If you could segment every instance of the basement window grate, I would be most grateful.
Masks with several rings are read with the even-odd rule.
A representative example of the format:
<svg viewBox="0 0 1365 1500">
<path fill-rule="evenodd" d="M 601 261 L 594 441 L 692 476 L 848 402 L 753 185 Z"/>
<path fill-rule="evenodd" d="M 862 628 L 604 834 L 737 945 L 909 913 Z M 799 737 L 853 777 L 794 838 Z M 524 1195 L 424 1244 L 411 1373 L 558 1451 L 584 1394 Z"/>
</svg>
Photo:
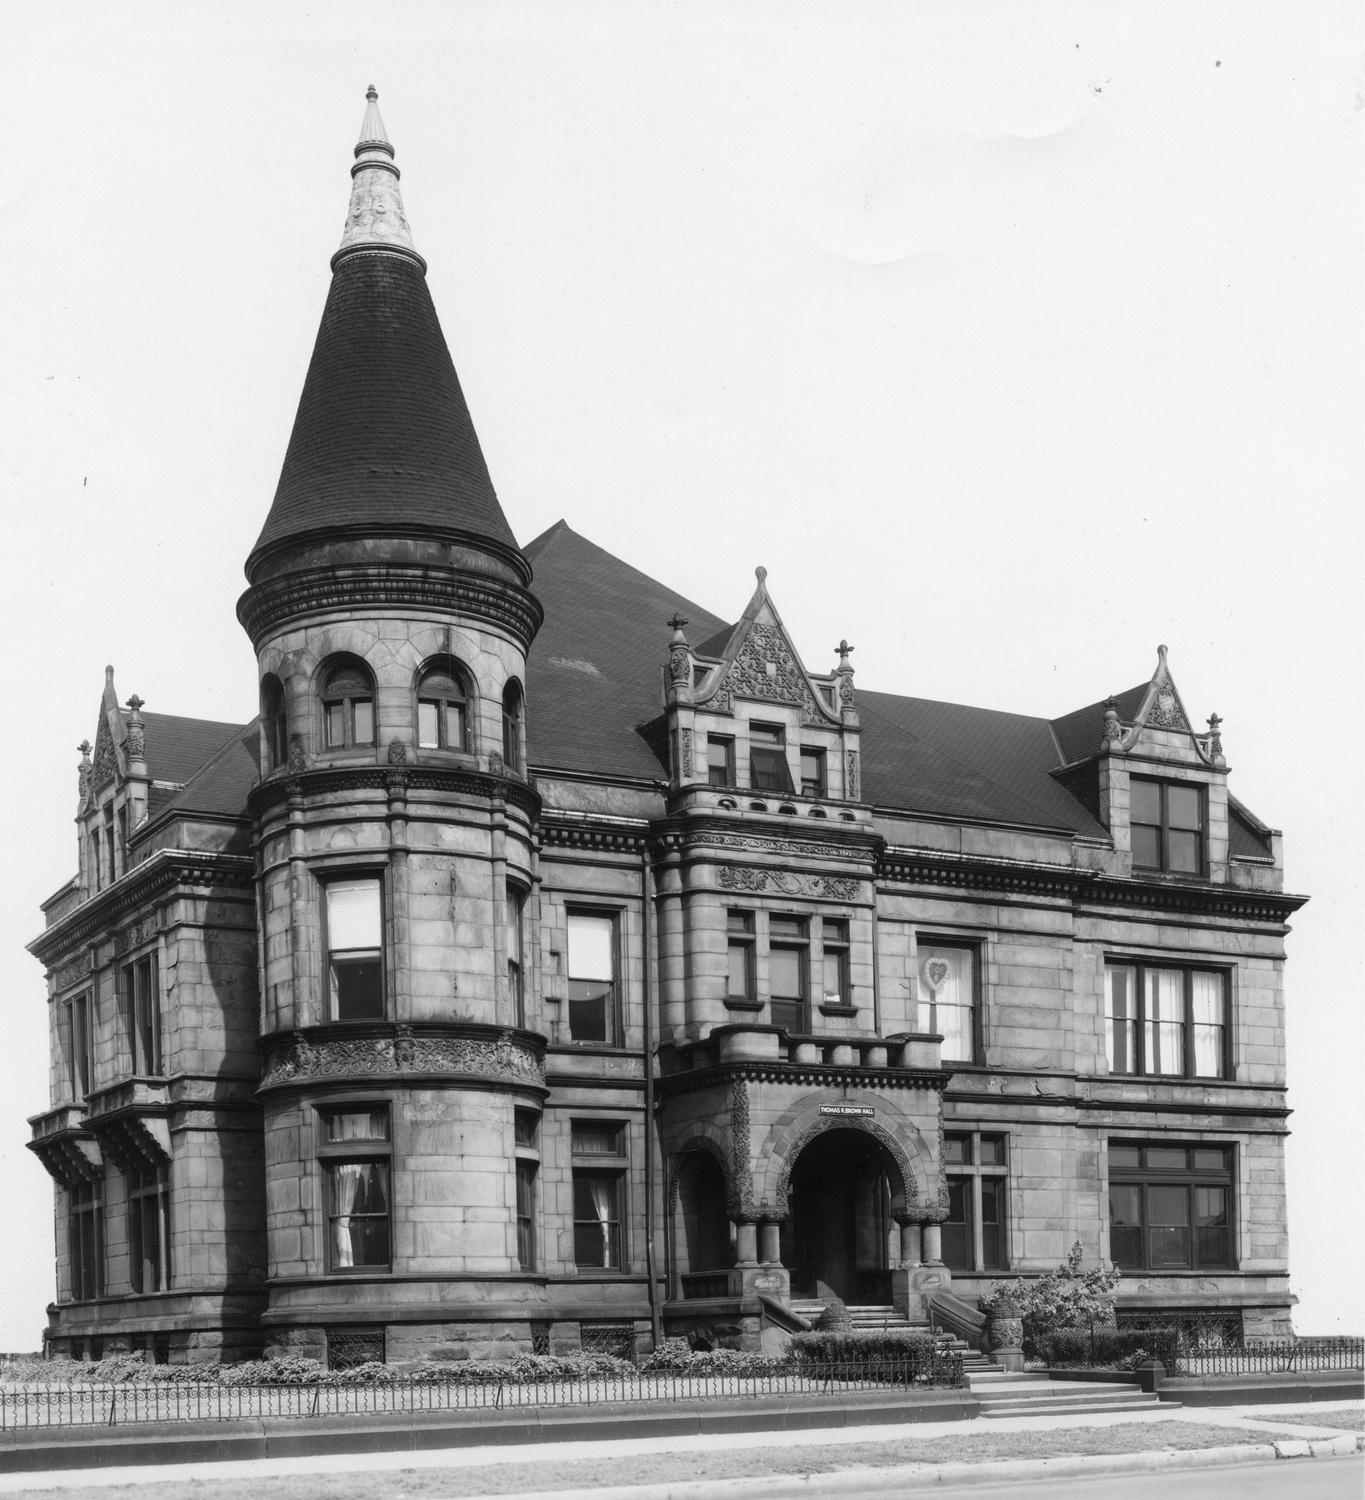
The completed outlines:
<svg viewBox="0 0 1365 1500">
<path fill-rule="evenodd" d="M 634 1352 L 634 1331 L 632 1323 L 585 1323 L 581 1323 L 581 1346 L 585 1355 L 607 1355 L 628 1361 L 632 1360 Z"/>
<path fill-rule="evenodd" d="M 333 1371 L 351 1369 L 370 1362 L 384 1363 L 386 1359 L 385 1329 L 381 1327 L 332 1327 L 325 1330 L 328 1369 Z"/>
</svg>

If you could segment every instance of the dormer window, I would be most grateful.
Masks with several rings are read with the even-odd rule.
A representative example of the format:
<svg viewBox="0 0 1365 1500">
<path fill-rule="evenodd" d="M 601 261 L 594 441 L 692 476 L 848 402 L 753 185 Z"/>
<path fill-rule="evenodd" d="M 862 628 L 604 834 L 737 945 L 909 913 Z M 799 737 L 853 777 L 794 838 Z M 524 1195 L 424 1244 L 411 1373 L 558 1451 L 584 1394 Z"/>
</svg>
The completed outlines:
<svg viewBox="0 0 1365 1500">
<path fill-rule="evenodd" d="M 1200 786 L 1132 777 L 1131 782 L 1131 819 L 1133 863 L 1135 867 L 1177 873 L 1199 875 L 1203 870 L 1203 812 Z"/>
<path fill-rule="evenodd" d="M 734 762 L 734 739 L 727 736 L 708 735 L 707 743 L 708 765 L 708 781 L 711 786 L 726 787 L 735 785 Z"/>
<path fill-rule="evenodd" d="M 454 664 L 446 662 L 429 667 L 418 684 L 418 746 L 424 749 L 466 750 L 468 746 L 468 695 Z"/>
<path fill-rule="evenodd" d="M 326 746 L 330 749 L 370 746 L 374 744 L 374 702 L 372 681 L 365 669 L 354 663 L 344 663 L 331 669 L 326 678 L 323 701 Z"/>
<path fill-rule="evenodd" d="M 794 790 L 786 758 L 785 733 L 783 726 L 751 723 L 749 727 L 751 786 L 756 789 L 778 792 L 790 792 Z"/>
<path fill-rule="evenodd" d="M 814 798 L 822 798 L 826 796 L 826 751 L 822 748 L 803 746 L 801 750 L 801 792 L 803 796 Z"/>
</svg>

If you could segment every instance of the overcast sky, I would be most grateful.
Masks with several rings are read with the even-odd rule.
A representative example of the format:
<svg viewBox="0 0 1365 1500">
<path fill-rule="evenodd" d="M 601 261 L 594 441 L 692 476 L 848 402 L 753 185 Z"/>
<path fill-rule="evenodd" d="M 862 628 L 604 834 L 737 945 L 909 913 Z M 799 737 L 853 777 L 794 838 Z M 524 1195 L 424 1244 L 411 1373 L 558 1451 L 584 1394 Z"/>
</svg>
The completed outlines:
<svg viewBox="0 0 1365 1500">
<path fill-rule="evenodd" d="M 1362 33 L 1354 4 L 732 4 L 0 5 L 5 47 L 0 425 L 11 800 L 0 926 L 8 1062 L 0 1105 L 0 1348 L 36 1348 L 53 1282 L 51 1182 L 24 1145 L 27 1116 L 48 1107 L 43 973 L 23 947 L 40 929 L 39 903 L 75 871 L 76 743 L 94 733 L 105 664 L 154 711 L 244 721 L 255 712 L 254 656 L 233 615 L 244 561 L 270 505 L 342 228 L 366 84 L 374 81 L 399 162 L 407 213 L 505 512 L 522 542 L 559 520 L 728 619 L 745 606 L 758 564 L 812 671 L 848 637 L 861 686 L 1051 716 L 1148 679 L 1162 641 L 1191 714 L 1221 713 L 1234 792 L 1285 837 L 1289 888 L 1312 894 L 1289 939 L 1291 1269 L 1301 1332 L 1365 1331 L 1361 1158 L 1361 798 L 1349 768 L 1360 745 Z"/>
</svg>

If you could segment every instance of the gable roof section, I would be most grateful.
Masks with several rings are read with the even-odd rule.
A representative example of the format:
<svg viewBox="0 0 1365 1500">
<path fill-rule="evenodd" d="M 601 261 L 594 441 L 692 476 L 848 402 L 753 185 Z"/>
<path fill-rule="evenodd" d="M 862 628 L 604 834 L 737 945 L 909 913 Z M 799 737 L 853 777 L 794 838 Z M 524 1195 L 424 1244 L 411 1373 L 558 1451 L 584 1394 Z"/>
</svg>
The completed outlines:
<svg viewBox="0 0 1365 1500">
<path fill-rule="evenodd" d="M 249 793 L 259 774 L 257 755 L 260 720 L 256 719 L 245 725 L 229 726 L 233 732 L 206 761 L 193 773 L 180 791 L 169 794 L 165 802 L 153 811 L 154 817 L 174 811 L 242 818 L 246 816 Z"/>
<path fill-rule="evenodd" d="M 244 726 L 237 724 L 147 712 L 143 712 L 147 764 L 151 777 L 156 780 L 185 783 Z M 128 715 L 123 715 L 125 726 Z"/>
<path fill-rule="evenodd" d="M 663 712 L 661 674 L 668 656 L 668 618 L 677 611 L 688 619 L 690 635 L 713 635 L 727 628 L 719 618 L 596 546 L 560 521 L 523 549 L 535 572 L 532 590 L 544 607 L 546 617 L 528 656 L 526 692 L 528 752 L 532 765 L 657 780 L 667 776 L 667 769 L 638 730 Z"/>
<path fill-rule="evenodd" d="M 1051 721 L 1064 764 L 1086 759 L 1098 753 L 1103 736 L 1104 718 L 1108 699 L 1094 703 Z M 1139 712 L 1150 685 L 1145 682 L 1116 695 L 1116 711 L 1122 724 L 1131 724 Z"/>
</svg>

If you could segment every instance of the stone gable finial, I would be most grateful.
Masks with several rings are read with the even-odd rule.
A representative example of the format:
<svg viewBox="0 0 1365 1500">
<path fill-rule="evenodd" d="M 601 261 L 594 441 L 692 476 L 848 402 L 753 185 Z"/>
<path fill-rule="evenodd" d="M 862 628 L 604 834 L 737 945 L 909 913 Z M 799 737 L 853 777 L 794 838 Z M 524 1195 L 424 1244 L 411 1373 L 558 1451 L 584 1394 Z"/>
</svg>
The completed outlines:
<svg viewBox="0 0 1365 1500">
<path fill-rule="evenodd" d="M 1101 750 L 1117 749 L 1121 744 L 1123 733 L 1117 710 L 1118 699 L 1112 693 L 1106 700 L 1101 745 Z"/>
<path fill-rule="evenodd" d="M 1221 739 L 1221 727 L 1222 719 L 1218 714 L 1212 713 L 1208 719 L 1207 753 L 1215 764 L 1224 764 L 1224 754 Z"/>
<path fill-rule="evenodd" d="M 852 708 L 856 702 L 853 682 L 854 670 L 849 660 L 849 656 L 855 648 L 848 643 L 846 639 L 841 639 L 836 649 L 840 662 L 835 672 L 840 678 L 839 693 L 841 706 L 847 709 Z"/>
<path fill-rule="evenodd" d="M 689 622 L 676 611 L 668 623 L 673 632 L 669 645 L 669 674 L 673 683 L 680 686 L 688 684 L 690 678 L 690 654 L 689 645 L 683 632 L 683 627 Z"/>
<path fill-rule="evenodd" d="M 80 802 L 83 806 L 89 797 L 92 772 L 92 765 L 90 754 L 92 747 L 89 739 L 84 739 L 77 748 L 82 758 L 78 767 L 78 793 Z"/>
<path fill-rule="evenodd" d="M 126 727 L 127 732 L 126 753 L 130 760 L 145 760 L 145 727 L 140 711 L 145 701 L 135 694 L 126 701 L 130 712 Z"/>
<path fill-rule="evenodd" d="M 371 84 L 366 94 L 367 105 L 352 169 L 353 186 L 341 244 L 332 265 L 343 253 L 362 248 L 385 248 L 417 256 L 398 186 L 400 173 L 394 161 L 394 151 L 378 108 L 376 90 Z"/>
</svg>

